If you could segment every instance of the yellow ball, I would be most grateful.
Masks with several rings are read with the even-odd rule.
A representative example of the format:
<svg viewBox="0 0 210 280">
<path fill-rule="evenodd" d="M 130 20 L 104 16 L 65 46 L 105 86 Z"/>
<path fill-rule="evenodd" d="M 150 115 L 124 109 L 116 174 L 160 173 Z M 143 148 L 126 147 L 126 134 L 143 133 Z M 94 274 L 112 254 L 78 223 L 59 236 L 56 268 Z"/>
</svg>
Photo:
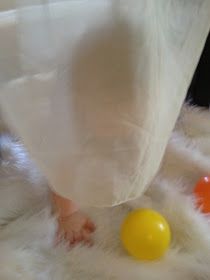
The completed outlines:
<svg viewBox="0 0 210 280">
<path fill-rule="evenodd" d="M 171 238 L 171 232 L 168 224 L 164 217 L 158 213 L 150 209 L 138 209 L 129 213 L 122 225 L 121 230 L 121 239 L 124 246 L 128 253 L 137 259 L 142 260 L 154 260 L 162 257 L 168 248 L 170 244 Z"/>
</svg>

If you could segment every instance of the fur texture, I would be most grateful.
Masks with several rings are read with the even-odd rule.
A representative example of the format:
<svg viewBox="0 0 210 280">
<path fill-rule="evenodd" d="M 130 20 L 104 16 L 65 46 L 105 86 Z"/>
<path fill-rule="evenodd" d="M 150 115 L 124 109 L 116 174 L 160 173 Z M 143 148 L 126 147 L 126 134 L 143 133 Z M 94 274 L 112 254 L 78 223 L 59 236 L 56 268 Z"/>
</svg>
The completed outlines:
<svg viewBox="0 0 210 280">
<path fill-rule="evenodd" d="M 186 107 L 183 110 L 167 148 L 160 171 L 143 197 L 123 205 L 109 209 L 86 209 L 97 225 L 97 230 L 95 236 L 95 245 L 91 248 L 80 246 L 67 250 L 64 243 L 56 247 L 53 244 L 56 228 L 56 222 L 51 213 L 47 184 L 35 166 L 29 159 L 26 152 L 22 146 L 10 136 L 4 133 L 1 137 L 0 198 L 0 279 L 5 280 L 36 280 L 55 280 L 59 279 L 66 280 L 122 280 L 126 279 L 139 280 L 160 280 L 164 279 L 175 280 L 208 280 L 210 276 L 210 220 L 208 216 L 204 216 L 195 208 L 192 194 L 192 190 L 197 180 L 202 176 L 210 173 L 210 112 Z M 161 212 L 166 218 L 170 224 L 173 236 L 171 247 L 164 258 L 156 262 L 144 263 L 135 261 L 126 254 L 120 246 L 119 235 L 120 224 L 130 208 L 151 207 Z"/>
</svg>

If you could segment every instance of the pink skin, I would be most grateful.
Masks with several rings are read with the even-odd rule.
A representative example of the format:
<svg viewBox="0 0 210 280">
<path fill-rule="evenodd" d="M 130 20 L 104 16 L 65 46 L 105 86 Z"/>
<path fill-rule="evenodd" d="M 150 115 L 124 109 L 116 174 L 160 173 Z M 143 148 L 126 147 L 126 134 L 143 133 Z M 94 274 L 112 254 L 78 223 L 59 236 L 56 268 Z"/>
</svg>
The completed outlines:
<svg viewBox="0 0 210 280">
<path fill-rule="evenodd" d="M 58 223 L 57 244 L 63 238 L 70 243 L 68 245 L 74 245 L 80 242 L 90 245 L 93 243 L 91 238 L 92 234 L 95 230 L 95 226 L 89 218 L 82 212 L 78 208 L 73 201 L 69 200 L 58 195 L 59 194 L 52 193 L 52 200 L 55 211 L 58 213 Z"/>
</svg>

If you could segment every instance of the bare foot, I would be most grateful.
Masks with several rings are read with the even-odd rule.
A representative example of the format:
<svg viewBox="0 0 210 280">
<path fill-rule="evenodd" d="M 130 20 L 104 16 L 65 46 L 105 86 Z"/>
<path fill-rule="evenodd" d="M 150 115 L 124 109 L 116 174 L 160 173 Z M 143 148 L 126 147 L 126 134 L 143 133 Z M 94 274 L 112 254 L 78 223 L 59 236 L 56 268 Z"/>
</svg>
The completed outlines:
<svg viewBox="0 0 210 280">
<path fill-rule="evenodd" d="M 72 201 L 62 197 L 55 193 L 52 193 L 52 197 L 53 209 L 57 212 L 58 216 L 58 232 L 57 236 L 56 245 L 64 237 L 69 243 L 71 245 L 77 244 L 79 242 L 83 242 L 90 245 L 92 244 L 91 234 L 95 231 L 95 226 L 89 218 L 82 212 L 78 208 L 76 204 Z"/>
<path fill-rule="evenodd" d="M 70 245 L 74 245 L 80 242 L 84 242 L 83 243 L 88 245 L 92 245 L 92 234 L 95 230 L 95 226 L 92 222 L 85 214 L 80 211 L 75 212 L 69 216 L 61 217 L 58 218 L 58 242 L 63 238 L 68 241 Z"/>
</svg>

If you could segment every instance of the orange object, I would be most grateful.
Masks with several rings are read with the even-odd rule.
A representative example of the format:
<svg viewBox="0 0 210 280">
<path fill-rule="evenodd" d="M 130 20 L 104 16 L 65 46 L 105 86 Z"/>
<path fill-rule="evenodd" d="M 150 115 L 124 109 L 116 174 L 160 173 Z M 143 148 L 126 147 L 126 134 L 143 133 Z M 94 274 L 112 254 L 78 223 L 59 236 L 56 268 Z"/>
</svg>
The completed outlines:
<svg viewBox="0 0 210 280">
<path fill-rule="evenodd" d="M 210 213 L 210 176 L 204 176 L 206 177 L 202 177 L 197 183 L 194 190 L 194 193 L 197 198 L 197 206 L 200 207 L 202 212 L 205 213 Z"/>
</svg>

